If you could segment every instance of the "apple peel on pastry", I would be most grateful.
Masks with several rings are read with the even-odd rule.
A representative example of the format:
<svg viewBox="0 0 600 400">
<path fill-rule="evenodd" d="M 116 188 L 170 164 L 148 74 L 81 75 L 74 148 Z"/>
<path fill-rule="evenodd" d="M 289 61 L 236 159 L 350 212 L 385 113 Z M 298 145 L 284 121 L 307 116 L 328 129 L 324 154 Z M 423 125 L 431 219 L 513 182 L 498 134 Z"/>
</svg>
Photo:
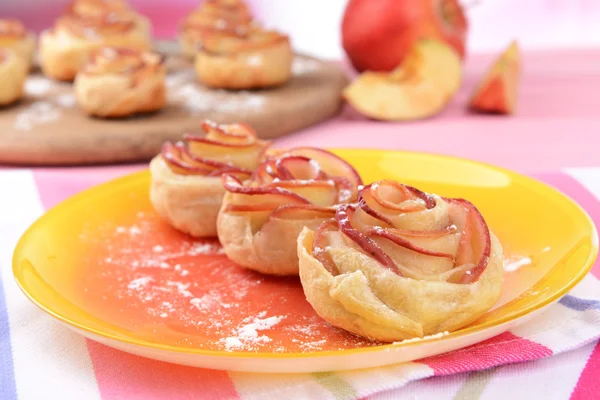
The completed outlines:
<svg viewBox="0 0 600 400">
<path fill-rule="evenodd" d="M 248 179 L 262 159 L 271 142 L 258 139 L 255 132 L 248 126 L 241 124 L 220 125 L 206 120 L 202 125 L 205 135 L 184 135 L 185 142 L 172 143 L 168 142 L 163 145 L 161 153 L 150 162 L 151 182 L 150 197 L 153 207 L 160 216 L 176 229 L 196 237 L 217 237 L 217 217 L 225 192 L 220 178 L 224 173 L 242 180 Z"/>
<path fill-rule="evenodd" d="M 151 40 L 149 30 L 149 22 L 145 18 L 131 11 L 116 11 L 109 8 L 103 13 L 98 7 L 92 10 L 82 9 L 79 13 L 69 12 L 58 18 L 52 28 L 42 33 L 40 37 L 40 60 L 42 70 L 46 76 L 58 80 L 70 81 L 74 79 L 77 73 L 87 62 L 91 53 L 101 47 L 116 47 L 146 51 L 151 50 Z"/>
<path fill-rule="evenodd" d="M 247 4 L 241 0 L 208 0 L 203 2 L 200 6 L 185 17 L 180 26 L 179 31 L 179 42 L 184 56 L 193 60 L 197 53 L 202 47 L 202 38 L 205 33 L 212 31 L 234 34 L 245 34 L 256 27 L 253 17 Z"/>
<path fill-rule="evenodd" d="M 353 167 L 344 160 L 325 150 L 307 147 L 293 149 L 277 153 L 258 167 L 249 180 L 245 181 L 228 173 L 223 176 L 223 184 L 227 192 L 217 221 L 218 237 L 227 256 L 242 267 L 273 275 L 298 275 L 298 258 L 296 250 L 297 236 L 305 226 L 314 229 L 323 221 L 334 216 L 338 205 L 356 201 L 359 186 L 362 182 L 360 177 Z"/>
<path fill-rule="evenodd" d="M 387 342 L 416 338 L 461 328 L 474 321 L 490 309 L 499 299 L 502 285 L 502 246 L 474 205 L 466 200 L 446 198 L 428 194 L 393 181 L 379 181 L 362 189 L 357 203 L 338 208 L 335 217 L 324 222 L 315 229 L 305 228 L 299 236 L 297 244 L 300 267 L 300 279 L 308 301 L 319 315 L 333 325 L 364 337 Z"/>
<path fill-rule="evenodd" d="M 164 57 L 159 54 L 128 49 L 106 47 L 93 52 L 89 61 L 77 75 L 74 84 L 77 102 L 88 114 L 103 117 L 121 117 L 141 113 L 155 111 L 163 107 L 166 101 L 166 90 L 165 86 L 166 68 L 164 64 Z"/>
<path fill-rule="evenodd" d="M 14 50 L 6 48 L 0 48 L 0 106 L 8 105 L 14 103 L 22 97 L 24 84 L 28 71 L 29 66 L 25 60 Z"/>
<path fill-rule="evenodd" d="M 290 43 L 289 37 L 278 32 L 256 28 L 243 32 L 209 31 L 202 36 L 202 47 L 196 56 L 194 65 L 198 79 L 202 83 L 210 87 L 230 89 L 247 89 L 271 87 L 280 85 L 290 80 L 293 55 Z"/>
<path fill-rule="evenodd" d="M 32 66 L 35 48 L 35 34 L 32 32 L 27 30 L 21 22 L 15 19 L 0 19 L 0 49 L 3 48 L 11 49 L 19 56 L 30 66 Z"/>
</svg>

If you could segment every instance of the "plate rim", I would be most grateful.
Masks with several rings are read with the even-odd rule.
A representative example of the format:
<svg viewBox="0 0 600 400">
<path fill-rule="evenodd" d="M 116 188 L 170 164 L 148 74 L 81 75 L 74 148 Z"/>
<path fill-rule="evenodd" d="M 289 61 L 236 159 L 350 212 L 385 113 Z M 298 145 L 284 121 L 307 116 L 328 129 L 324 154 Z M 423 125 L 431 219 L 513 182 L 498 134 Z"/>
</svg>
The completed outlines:
<svg viewBox="0 0 600 400">
<path fill-rule="evenodd" d="M 582 281 L 592 268 L 598 256 L 599 246 L 598 231 L 592 219 L 585 209 L 569 195 L 554 187 L 540 180 L 506 168 L 467 158 L 449 155 L 415 151 L 344 147 L 322 148 L 337 153 L 392 153 L 399 156 L 403 154 L 425 157 L 431 157 L 472 164 L 476 166 L 488 168 L 550 190 L 562 197 L 579 211 L 591 229 L 591 248 L 583 265 L 574 276 L 552 295 L 540 303 L 528 306 L 515 313 L 481 325 L 468 327 L 442 335 L 438 334 L 380 345 L 353 349 L 284 353 L 224 351 L 180 347 L 139 339 L 124 337 L 92 328 L 71 319 L 43 304 L 25 289 L 19 277 L 20 264 L 18 258 L 20 251 L 31 231 L 57 210 L 66 207 L 71 203 L 78 202 L 82 198 L 93 196 L 95 192 L 102 192 L 106 186 L 121 186 L 142 179 L 150 173 L 148 168 L 127 174 L 87 188 L 65 199 L 47 210 L 32 223 L 21 235 L 13 252 L 12 263 L 12 273 L 18 287 L 32 303 L 46 313 L 69 326 L 110 340 L 154 350 L 158 350 L 190 355 L 228 358 L 263 359 L 313 358 L 343 356 L 396 350 L 400 348 L 417 346 L 422 344 L 443 341 L 451 338 L 455 339 L 479 332 L 512 321 L 516 321 L 533 312 L 539 311 L 558 301 Z"/>
</svg>

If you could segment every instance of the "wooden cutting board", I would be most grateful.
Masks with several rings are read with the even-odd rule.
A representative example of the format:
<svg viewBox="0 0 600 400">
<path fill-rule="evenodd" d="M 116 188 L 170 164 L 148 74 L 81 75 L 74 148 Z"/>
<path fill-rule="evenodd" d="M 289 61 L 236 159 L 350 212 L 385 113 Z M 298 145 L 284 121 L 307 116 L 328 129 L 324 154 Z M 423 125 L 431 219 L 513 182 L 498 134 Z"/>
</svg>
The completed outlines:
<svg viewBox="0 0 600 400">
<path fill-rule="evenodd" d="M 244 122 L 254 127 L 261 138 L 272 139 L 305 128 L 334 116 L 342 106 L 340 92 L 347 83 L 347 78 L 338 66 L 308 56 L 296 55 L 293 64 L 293 77 L 287 84 L 273 89 L 249 91 L 229 91 L 208 89 L 197 83 L 192 64 L 175 55 L 169 55 L 167 65 L 169 70 L 167 79 L 168 101 L 165 109 L 150 115 L 113 120 L 90 118 L 77 107 L 71 84 L 51 81 L 37 71 L 29 76 L 25 86 L 25 96 L 18 104 L 0 110 L 0 163 L 28 165 L 69 165 L 146 161 L 156 155 L 165 140 L 178 140 L 184 132 L 198 132 L 202 119 L 211 119 L 221 123 Z"/>
</svg>

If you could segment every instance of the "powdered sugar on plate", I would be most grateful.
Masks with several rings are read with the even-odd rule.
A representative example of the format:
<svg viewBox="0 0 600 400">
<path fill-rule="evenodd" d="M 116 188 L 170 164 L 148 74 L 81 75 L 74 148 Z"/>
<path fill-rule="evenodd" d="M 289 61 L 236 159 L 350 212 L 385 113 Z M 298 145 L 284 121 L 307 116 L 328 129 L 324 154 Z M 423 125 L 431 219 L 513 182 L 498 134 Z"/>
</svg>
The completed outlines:
<svg viewBox="0 0 600 400">
<path fill-rule="evenodd" d="M 83 259 L 81 265 L 89 266 L 81 280 L 81 294 L 85 299 L 85 309 L 92 307 L 91 314 L 100 316 L 116 326 L 120 326 L 143 339 L 193 348 L 233 352 L 310 352 L 364 347 L 378 344 L 331 326 L 317 315 L 307 302 L 297 278 L 279 278 L 262 275 L 240 267 L 229 261 L 217 240 L 195 240 L 166 227 L 153 213 L 139 213 L 127 222 L 86 228 L 79 236 L 79 246 L 88 248 L 89 259 Z"/>
</svg>

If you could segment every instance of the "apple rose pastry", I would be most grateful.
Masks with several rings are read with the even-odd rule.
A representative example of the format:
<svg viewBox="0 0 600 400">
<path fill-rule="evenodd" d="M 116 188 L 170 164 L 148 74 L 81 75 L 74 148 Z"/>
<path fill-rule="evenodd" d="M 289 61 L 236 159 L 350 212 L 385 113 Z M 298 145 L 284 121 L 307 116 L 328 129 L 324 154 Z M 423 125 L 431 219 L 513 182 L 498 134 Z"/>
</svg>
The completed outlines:
<svg viewBox="0 0 600 400">
<path fill-rule="evenodd" d="M 296 240 L 304 226 L 314 229 L 322 222 L 334 216 L 338 205 L 355 201 L 361 180 L 355 169 L 342 159 L 327 151 L 313 148 L 298 148 L 286 152 L 268 160 L 259 166 L 250 179 L 245 182 L 230 174 L 223 175 L 223 183 L 227 192 L 217 222 L 218 236 L 225 252 L 230 259 L 241 266 L 267 274 L 280 275 L 298 275 L 298 258 L 296 250 Z"/>
<path fill-rule="evenodd" d="M 12 49 L 0 48 L 0 106 L 2 106 L 14 103 L 22 97 L 24 83 L 28 73 L 29 66 L 25 60 Z"/>
<path fill-rule="evenodd" d="M 253 21 L 253 17 L 246 3 L 240 0 L 207 0 L 183 20 L 179 30 L 179 42 L 184 56 L 192 60 L 198 51 L 202 48 L 202 36 L 206 33 L 212 31 L 217 31 L 232 34 L 245 34 L 256 27 Z"/>
<path fill-rule="evenodd" d="M 297 239 L 301 282 L 308 301 L 320 316 L 333 325 L 362 336 L 381 341 L 395 341 L 459 329 L 471 323 L 491 308 L 499 298 L 502 284 L 502 247 L 475 206 L 466 200 L 442 198 L 393 181 L 378 181 L 361 190 L 358 203 L 338 208 L 335 217 L 324 222 L 315 229 L 305 228 Z"/>
<path fill-rule="evenodd" d="M 202 38 L 202 49 L 197 53 L 195 61 L 195 70 L 200 82 L 210 87 L 230 89 L 243 89 L 262 88 L 280 85 L 288 81 L 291 76 L 291 69 L 293 54 L 288 36 L 272 31 L 263 30 L 257 28 L 244 33 L 223 32 L 213 31 L 205 33 Z"/>
<path fill-rule="evenodd" d="M 33 61 L 35 46 L 35 35 L 32 31 L 27 31 L 22 23 L 15 19 L 0 19 L 0 48 L 7 48 L 12 50 L 25 61 L 28 65 L 32 65 Z"/>
<path fill-rule="evenodd" d="M 146 51 L 150 50 L 151 42 L 147 26 L 139 16 L 131 12 L 111 12 L 95 14 L 91 13 L 83 15 L 72 13 L 59 17 L 52 29 L 41 34 L 40 41 L 40 48 L 41 68 L 46 75 L 54 79 L 69 81 L 74 79 L 77 73 L 88 61 L 91 53 L 101 47 L 116 47 Z"/>
<path fill-rule="evenodd" d="M 135 50 L 106 47 L 93 52 L 90 60 L 76 76 L 74 86 L 77 102 L 88 114 L 103 117 L 122 117 L 139 113 L 155 111 L 163 107 L 166 101 L 166 92 L 165 85 L 166 69 L 163 56 L 150 52 L 143 52 Z"/>
<path fill-rule="evenodd" d="M 202 125 L 206 136 L 184 135 L 185 141 L 173 144 L 168 142 L 163 145 L 161 153 L 150 162 L 151 182 L 150 197 L 152 205 L 158 214 L 175 228 L 196 237 L 215 237 L 217 233 L 216 227 L 217 217 L 225 192 L 220 178 L 224 174 L 242 180 L 248 179 L 261 160 L 270 142 L 258 139 L 255 132 L 250 127 L 241 124 L 219 125 L 206 120 Z"/>
</svg>

